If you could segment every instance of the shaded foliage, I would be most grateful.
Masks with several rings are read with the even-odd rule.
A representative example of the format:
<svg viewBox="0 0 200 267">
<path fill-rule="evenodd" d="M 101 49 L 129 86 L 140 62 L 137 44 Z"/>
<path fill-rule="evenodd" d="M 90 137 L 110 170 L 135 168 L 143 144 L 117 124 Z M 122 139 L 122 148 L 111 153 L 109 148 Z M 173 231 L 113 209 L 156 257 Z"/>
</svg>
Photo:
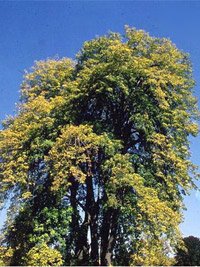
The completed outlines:
<svg viewBox="0 0 200 267">
<path fill-rule="evenodd" d="M 177 266 L 196 266 L 200 265 L 200 240 L 199 238 L 192 236 L 187 237 L 183 238 L 184 246 L 184 248 L 180 249 L 180 248 L 178 249 L 175 257 Z"/>
</svg>

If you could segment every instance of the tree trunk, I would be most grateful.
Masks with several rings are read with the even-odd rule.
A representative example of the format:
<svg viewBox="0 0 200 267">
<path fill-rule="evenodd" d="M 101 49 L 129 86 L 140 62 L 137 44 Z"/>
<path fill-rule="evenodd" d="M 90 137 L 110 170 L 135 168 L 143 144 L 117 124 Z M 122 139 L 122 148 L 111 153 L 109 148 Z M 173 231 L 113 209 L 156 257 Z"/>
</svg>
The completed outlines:
<svg viewBox="0 0 200 267">
<path fill-rule="evenodd" d="M 106 266 L 111 265 L 112 263 L 112 258 L 113 250 L 116 239 L 116 234 L 118 221 L 118 217 L 119 211 L 118 209 L 108 208 L 108 209 L 105 213 L 103 220 L 101 235 L 101 265 Z"/>
<path fill-rule="evenodd" d="M 98 202 L 93 204 L 95 205 L 94 206 L 91 211 L 91 225 L 90 223 L 91 231 L 91 257 L 92 265 L 97 266 L 100 264 L 99 259 L 99 244 L 98 223 L 98 219 L 99 211 Z"/>
<path fill-rule="evenodd" d="M 77 261 L 78 259 L 77 265 L 83 266 L 88 265 L 89 253 L 89 247 L 87 237 L 89 223 L 90 219 L 87 213 L 85 213 L 85 218 L 83 224 L 80 226 L 78 235 L 77 246 L 77 251 L 76 255 Z"/>
<path fill-rule="evenodd" d="M 88 212 L 90 220 L 89 222 L 90 224 L 91 246 L 91 251 L 90 255 L 91 263 L 93 266 L 98 266 L 99 264 L 99 258 L 98 239 L 98 216 L 99 210 L 98 203 L 95 202 L 94 191 L 93 185 L 93 181 L 92 176 L 88 175 L 86 179 L 87 192 L 86 203 L 86 209 Z"/>
<path fill-rule="evenodd" d="M 73 250 L 74 252 L 74 256 L 71 260 L 70 265 L 87 265 L 89 254 L 87 243 L 87 239 L 88 219 L 88 215 L 86 212 L 84 221 L 81 226 L 80 223 L 80 216 L 79 212 L 78 207 L 77 193 L 79 184 L 78 183 L 73 177 L 72 180 L 72 184 L 70 187 L 71 194 L 70 196 L 70 200 L 71 206 L 73 210 L 72 214 L 71 231 L 71 235 L 69 240 L 71 248 L 71 254 Z M 87 258 L 87 263 L 86 261 Z"/>
</svg>

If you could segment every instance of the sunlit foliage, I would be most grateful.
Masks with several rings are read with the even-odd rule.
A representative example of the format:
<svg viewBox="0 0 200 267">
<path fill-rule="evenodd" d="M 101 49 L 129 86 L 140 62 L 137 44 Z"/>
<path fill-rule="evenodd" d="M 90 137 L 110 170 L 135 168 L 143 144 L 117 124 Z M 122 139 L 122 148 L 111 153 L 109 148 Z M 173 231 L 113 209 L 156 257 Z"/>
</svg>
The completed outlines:
<svg viewBox="0 0 200 267">
<path fill-rule="evenodd" d="M 198 115 L 196 100 L 191 93 L 194 83 L 188 55 L 178 50 L 170 40 L 150 37 L 146 32 L 126 27 L 124 36 L 114 33 L 85 42 L 75 61 L 67 59 L 53 59 L 37 62 L 30 72 L 26 73 L 22 84 L 21 97 L 16 116 L 7 118 L 0 133 L 0 190 L 2 205 L 7 198 L 11 201 L 9 217 L 10 222 L 4 229 L 3 245 L 12 249 L 11 264 L 16 265 L 107 265 L 111 264 L 124 265 L 136 264 L 143 265 L 168 265 L 170 261 L 168 255 L 182 242 L 178 226 L 182 220 L 183 195 L 195 186 L 193 180 L 196 176 L 195 167 L 190 161 L 188 136 L 197 134 L 198 130 L 196 122 Z M 57 257 L 47 262 L 44 254 Z"/>
<path fill-rule="evenodd" d="M 39 246 L 33 247 L 27 254 L 25 261 L 26 265 L 33 266 L 61 266 L 63 263 L 62 257 L 60 253 L 55 249 L 50 248 L 44 243 L 43 245 L 43 243 Z"/>
</svg>

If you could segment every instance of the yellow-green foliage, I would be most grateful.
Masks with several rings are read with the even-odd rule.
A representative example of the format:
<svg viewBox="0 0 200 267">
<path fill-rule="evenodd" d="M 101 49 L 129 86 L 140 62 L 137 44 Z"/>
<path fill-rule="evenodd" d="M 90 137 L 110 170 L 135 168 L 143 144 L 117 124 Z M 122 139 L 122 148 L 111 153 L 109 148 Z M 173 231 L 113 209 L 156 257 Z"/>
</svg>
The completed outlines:
<svg viewBox="0 0 200 267">
<path fill-rule="evenodd" d="M 137 251 L 132 257 L 132 265 L 141 266 L 172 266 L 175 264 L 175 260 L 171 257 L 169 256 L 170 248 L 168 248 L 168 244 L 162 239 L 158 240 L 152 239 L 149 237 L 144 237 L 139 243 L 137 246 Z"/>
<path fill-rule="evenodd" d="M 35 65 L 30 73 L 26 72 L 24 78 L 24 82 L 22 83 L 22 87 L 21 91 L 22 99 L 26 101 L 29 100 L 29 101 L 39 96 L 43 96 L 48 99 L 58 95 L 62 95 L 68 89 L 70 80 L 73 72 L 74 64 L 70 59 L 64 58 L 59 60 L 53 59 L 49 59 L 46 61 L 37 61 Z"/>
<path fill-rule="evenodd" d="M 8 244 L 15 244 L 14 239 L 19 231 L 20 249 L 13 248 L 15 261 L 23 255 L 30 265 L 62 264 L 59 253 L 70 255 L 70 260 L 66 257 L 65 265 L 96 264 L 101 255 L 92 256 L 92 247 L 87 238 L 88 231 L 96 232 L 95 238 L 99 241 L 97 246 L 101 245 L 103 231 L 113 219 L 117 223 L 108 230 L 107 243 L 112 232 L 113 247 L 115 256 L 118 260 L 117 265 L 135 264 L 150 265 L 168 265 L 167 250 L 163 249 L 166 243 L 171 248 L 175 248 L 180 241 L 178 226 L 182 219 L 182 194 L 195 187 L 193 179 L 197 177 L 194 166 L 189 159 L 189 147 L 188 136 L 197 134 L 198 130 L 196 122 L 198 115 L 196 100 L 192 94 L 193 81 L 191 66 L 188 55 L 179 50 L 170 40 L 151 37 L 143 31 L 126 27 L 123 38 L 118 34 L 112 33 L 85 43 L 78 55 L 76 63 L 69 59 L 49 59 L 45 61 L 36 62 L 30 73 L 26 73 L 22 84 L 21 99 L 16 115 L 7 119 L 4 123 L 4 128 L 0 132 L 0 191 L 2 203 L 12 191 L 11 207 L 17 207 L 12 215 L 16 228 L 13 237 L 11 229 L 5 236 Z M 56 228 L 59 234 L 54 234 L 53 221 L 59 221 L 58 216 L 62 208 L 64 214 L 68 214 L 65 230 L 63 234 L 60 225 Z M 35 235 L 46 236 L 46 232 L 37 228 L 37 226 L 48 225 L 48 232 L 52 233 L 50 243 L 41 245 L 39 254 L 40 237 Z M 15 220 L 28 216 L 34 223 L 21 224 Z M 50 260 L 53 252 L 57 253 L 58 261 L 44 262 L 47 254 Z M 102 265 L 110 264 L 103 255 Z M 51 249 L 57 243 L 59 252 Z M 49 223 L 44 224 L 44 216 Z M 23 235 L 23 226 L 27 231 Z M 97 253 L 103 250 L 99 246 Z M 86 242 L 81 248 L 82 242 Z"/>
<path fill-rule="evenodd" d="M 62 256 L 61 256 L 60 252 L 55 249 L 48 247 L 47 244 L 43 243 L 34 247 L 28 252 L 25 260 L 25 264 L 28 266 L 62 266 L 63 264 Z"/>
<path fill-rule="evenodd" d="M 11 261 L 12 255 L 13 257 L 13 249 L 11 248 L 9 248 L 1 246 L 0 249 L 0 266 L 9 266 Z"/>
<path fill-rule="evenodd" d="M 76 180 L 80 183 L 84 183 L 87 175 L 92 175 L 92 171 L 91 168 L 93 163 L 98 160 L 97 158 L 100 149 L 104 149 L 107 155 L 113 155 L 117 150 L 121 148 L 120 141 L 116 141 L 109 138 L 107 134 L 98 135 L 93 132 L 91 126 L 84 125 L 78 126 L 72 126 L 72 125 L 64 128 L 60 137 L 56 141 L 49 153 L 49 157 L 46 157 L 46 160 L 51 164 L 52 163 L 50 172 L 51 172 L 53 179 L 52 189 L 57 190 L 64 185 L 68 187 L 70 184 L 69 177 L 76 177 Z M 84 164 L 88 165 L 85 172 L 80 167 Z"/>
</svg>

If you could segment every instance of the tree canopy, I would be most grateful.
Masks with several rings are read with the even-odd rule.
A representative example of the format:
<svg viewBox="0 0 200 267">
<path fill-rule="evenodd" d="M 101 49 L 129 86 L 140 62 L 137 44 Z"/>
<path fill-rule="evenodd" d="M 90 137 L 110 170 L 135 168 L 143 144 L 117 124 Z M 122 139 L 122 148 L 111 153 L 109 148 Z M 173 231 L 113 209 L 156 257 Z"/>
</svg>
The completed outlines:
<svg viewBox="0 0 200 267">
<path fill-rule="evenodd" d="M 75 61 L 66 58 L 60 59 L 52 59 L 36 62 L 34 67 L 25 74 L 21 89 L 21 97 L 15 116 L 6 119 L 0 132 L 0 196 L 2 207 L 8 198 L 10 202 L 8 218 L 1 241 L 3 249 L 11 250 L 10 265 L 108 265 L 112 264 L 123 265 L 137 265 L 166 264 L 167 255 L 181 243 L 181 235 L 178 227 L 182 219 L 183 197 L 190 189 L 195 188 L 194 180 L 196 176 L 195 167 L 189 159 L 189 135 L 197 135 L 198 129 L 196 122 L 198 115 L 196 100 L 192 93 L 194 84 L 189 56 L 181 51 L 168 39 L 151 37 L 144 31 L 126 27 L 124 36 L 114 33 L 85 42 Z M 52 263 L 47 262 L 41 258 L 46 254 L 52 259 Z M 160 261 L 155 261 L 155 255 L 160 255 Z"/>
<path fill-rule="evenodd" d="M 176 260 L 176 265 L 179 266 L 196 266 L 200 265 L 200 239 L 196 237 L 192 236 L 188 236 L 188 237 L 183 238 L 184 246 L 185 244 L 184 248 L 178 248 L 175 258 Z"/>
</svg>

